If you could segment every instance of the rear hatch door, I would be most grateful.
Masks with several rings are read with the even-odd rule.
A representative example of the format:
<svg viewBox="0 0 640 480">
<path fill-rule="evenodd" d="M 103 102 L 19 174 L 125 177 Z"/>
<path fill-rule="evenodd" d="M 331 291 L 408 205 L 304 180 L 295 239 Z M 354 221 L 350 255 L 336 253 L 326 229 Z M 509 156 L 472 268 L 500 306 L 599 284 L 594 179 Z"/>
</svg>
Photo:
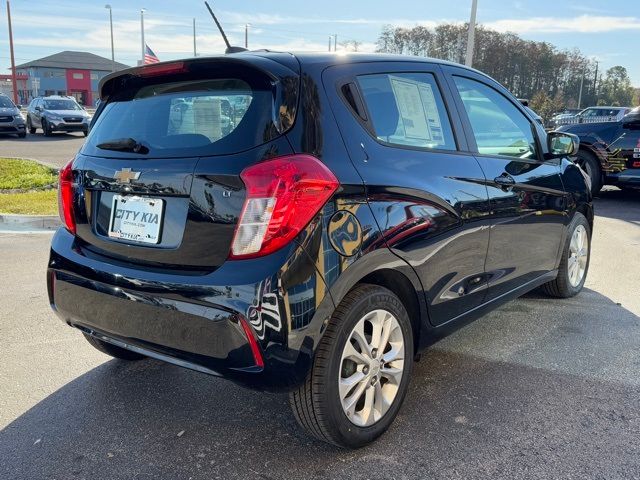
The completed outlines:
<svg viewBox="0 0 640 480">
<path fill-rule="evenodd" d="M 224 57 L 160 64 L 132 69 L 108 77 L 101 83 L 101 105 L 89 136 L 75 164 L 79 169 L 81 208 L 76 212 L 77 234 L 88 250 L 128 262 L 186 269 L 214 269 L 226 260 L 245 197 L 244 186 L 239 175 L 244 168 L 265 158 L 293 153 L 283 134 L 294 122 L 299 80 L 294 61 L 287 64 L 245 54 L 245 58 Z"/>
</svg>

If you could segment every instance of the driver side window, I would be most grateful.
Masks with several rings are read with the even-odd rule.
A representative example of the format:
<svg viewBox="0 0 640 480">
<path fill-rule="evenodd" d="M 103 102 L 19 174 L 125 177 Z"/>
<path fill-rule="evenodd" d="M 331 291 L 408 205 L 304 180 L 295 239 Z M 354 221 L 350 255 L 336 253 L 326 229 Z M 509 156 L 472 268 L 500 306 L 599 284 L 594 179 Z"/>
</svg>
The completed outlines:
<svg viewBox="0 0 640 480">
<path fill-rule="evenodd" d="M 479 153 L 485 155 L 515 157 L 525 159 L 538 159 L 538 154 L 535 139 L 529 119 L 510 101 L 496 90 L 480 82 L 464 77 L 455 76 L 454 80 L 462 101 L 473 131 Z"/>
</svg>

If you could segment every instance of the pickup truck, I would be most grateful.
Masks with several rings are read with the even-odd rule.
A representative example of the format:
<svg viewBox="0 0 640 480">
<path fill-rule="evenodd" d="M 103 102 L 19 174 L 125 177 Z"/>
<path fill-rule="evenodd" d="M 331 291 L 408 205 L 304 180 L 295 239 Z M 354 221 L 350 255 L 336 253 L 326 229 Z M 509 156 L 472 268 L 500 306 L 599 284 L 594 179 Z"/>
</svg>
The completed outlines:
<svg viewBox="0 0 640 480">
<path fill-rule="evenodd" d="M 591 180 L 591 189 L 593 194 L 598 193 L 603 185 L 615 185 L 622 189 L 640 189 L 640 107 L 636 107 L 619 121 L 610 122 L 586 123 L 560 126 L 557 130 L 574 134 L 580 138 L 580 146 L 577 156 L 577 162 L 589 176 Z"/>
</svg>

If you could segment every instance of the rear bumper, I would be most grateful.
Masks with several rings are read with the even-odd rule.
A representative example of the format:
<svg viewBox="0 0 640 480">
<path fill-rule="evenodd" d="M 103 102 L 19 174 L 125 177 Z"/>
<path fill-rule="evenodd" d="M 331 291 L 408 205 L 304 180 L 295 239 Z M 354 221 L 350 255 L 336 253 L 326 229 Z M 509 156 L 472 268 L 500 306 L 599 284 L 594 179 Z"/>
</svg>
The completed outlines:
<svg viewBox="0 0 640 480">
<path fill-rule="evenodd" d="M 627 169 L 617 173 L 611 173 L 607 174 L 607 183 L 618 184 L 626 186 L 635 187 L 640 188 L 640 168 L 633 168 L 631 169 Z"/>
<path fill-rule="evenodd" d="M 295 316 L 297 296 L 282 288 L 282 275 L 295 264 L 296 271 L 306 269 L 310 280 L 320 281 L 314 266 L 299 248 L 255 261 L 228 262 L 212 273 L 176 273 L 140 268 L 115 263 L 86 250 L 74 236 L 64 229 L 59 229 L 53 238 L 47 278 L 50 304 L 60 318 L 68 324 L 107 342 L 185 367 L 229 379 L 252 388 L 274 391 L 288 390 L 300 384 L 307 374 L 323 320 L 333 309 L 333 304 L 328 294 L 321 298 L 317 294 L 325 291 L 324 287 L 310 292 L 312 302 L 307 302 L 304 322 Z M 254 340 L 265 367 L 258 365 L 250 340 Z"/>
</svg>

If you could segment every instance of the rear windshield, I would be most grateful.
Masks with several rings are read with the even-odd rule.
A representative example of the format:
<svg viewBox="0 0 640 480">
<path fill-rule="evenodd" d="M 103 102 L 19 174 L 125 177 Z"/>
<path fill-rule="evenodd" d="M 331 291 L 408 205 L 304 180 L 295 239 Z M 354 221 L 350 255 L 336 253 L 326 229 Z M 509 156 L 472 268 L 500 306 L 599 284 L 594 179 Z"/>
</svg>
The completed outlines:
<svg viewBox="0 0 640 480">
<path fill-rule="evenodd" d="M 68 99 L 50 99 L 43 101 L 43 106 L 45 110 L 83 110 L 75 101 Z"/>
<path fill-rule="evenodd" d="M 270 139 L 269 127 L 273 120 L 273 95 L 268 88 L 252 86 L 244 80 L 237 78 L 223 78 L 154 84 L 141 87 L 134 92 L 124 93 L 107 104 L 94 125 L 87 141 L 88 148 L 94 148 L 93 155 L 110 156 L 118 153 L 96 147 L 118 139 L 131 138 L 148 148 L 146 156 L 163 157 L 212 155 L 233 153 L 254 147 Z"/>
</svg>

